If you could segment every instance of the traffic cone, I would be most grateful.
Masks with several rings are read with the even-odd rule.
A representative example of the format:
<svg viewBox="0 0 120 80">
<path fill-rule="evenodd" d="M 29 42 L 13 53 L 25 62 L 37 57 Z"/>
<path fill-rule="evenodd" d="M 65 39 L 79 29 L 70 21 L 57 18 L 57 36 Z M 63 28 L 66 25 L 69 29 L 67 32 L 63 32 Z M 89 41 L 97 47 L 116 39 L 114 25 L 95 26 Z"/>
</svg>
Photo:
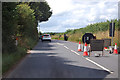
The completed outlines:
<svg viewBox="0 0 120 80">
<path fill-rule="evenodd" d="M 107 47 L 104 47 L 104 50 L 107 50 Z"/>
<path fill-rule="evenodd" d="M 82 51 L 81 48 L 81 42 L 79 40 L 78 51 Z"/>
<path fill-rule="evenodd" d="M 85 43 L 83 56 L 88 56 L 87 47 L 87 43 Z"/>
<path fill-rule="evenodd" d="M 117 47 L 117 43 L 115 43 L 115 46 L 113 54 L 118 54 Z"/>
</svg>

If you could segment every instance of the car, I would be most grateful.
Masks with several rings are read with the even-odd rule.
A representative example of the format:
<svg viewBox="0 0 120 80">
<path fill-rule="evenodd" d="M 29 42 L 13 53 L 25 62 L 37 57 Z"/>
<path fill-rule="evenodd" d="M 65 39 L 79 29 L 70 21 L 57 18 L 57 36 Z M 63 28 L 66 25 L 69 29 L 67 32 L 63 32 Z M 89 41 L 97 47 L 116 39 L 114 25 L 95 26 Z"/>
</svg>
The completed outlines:
<svg viewBox="0 0 120 80">
<path fill-rule="evenodd" d="M 51 43 L 51 38 L 50 34 L 44 34 L 42 37 L 42 42 L 45 41 L 50 41 Z"/>
</svg>

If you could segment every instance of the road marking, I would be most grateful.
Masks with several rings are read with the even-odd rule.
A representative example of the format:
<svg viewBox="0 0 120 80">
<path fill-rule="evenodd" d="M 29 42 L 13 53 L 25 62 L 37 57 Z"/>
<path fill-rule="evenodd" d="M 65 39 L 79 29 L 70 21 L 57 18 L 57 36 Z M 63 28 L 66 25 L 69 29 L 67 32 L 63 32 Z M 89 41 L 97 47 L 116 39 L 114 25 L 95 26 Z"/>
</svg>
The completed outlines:
<svg viewBox="0 0 120 80">
<path fill-rule="evenodd" d="M 97 63 L 93 61 L 88 58 L 85 58 L 86 60 L 92 63 L 106 71 L 112 74 L 113 72 L 106 68 Z M 80 54 L 73 50 L 70 51 L 74 53 L 76 53 L 74 54 L 80 55 Z M 58 43 L 56 44 L 63 45 L 65 44 Z M 71 50 L 66 46 L 64 46 L 65 48 Z M 84 58 L 83 55 L 82 57 Z"/>
<path fill-rule="evenodd" d="M 70 49 L 66 46 L 63 46 L 67 49 Z"/>
<path fill-rule="evenodd" d="M 103 69 L 104 70 L 105 70 L 110 73 L 114 73 L 113 72 L 106 68 L 93 61 L 87 58 L 85 58 L 85 59 L 99 67 Z"/>
<path fill-rule="evenodd" d="M 73 50 L 70 50 L 73 52 L 78 55 L 80 55 L 80 54 Z"/>
<path fill-rule="evenodd" d="M 63 45 L 65 44 L 57 43 L 59 45 Z"/>
<path fill-rule="evenodd" d="M 113 72 L 106 68 L 95 62 L 87 58 L 85 58 L 86 60 L 92 63 L 106 71 L 112 74 Z M 78 55 L 80 55 L 80 54 L 73 50 L 70 50 L 73 52 Z M 84 58 L 84 57 L 83 56 L 83 58 Z"/>
</svg>

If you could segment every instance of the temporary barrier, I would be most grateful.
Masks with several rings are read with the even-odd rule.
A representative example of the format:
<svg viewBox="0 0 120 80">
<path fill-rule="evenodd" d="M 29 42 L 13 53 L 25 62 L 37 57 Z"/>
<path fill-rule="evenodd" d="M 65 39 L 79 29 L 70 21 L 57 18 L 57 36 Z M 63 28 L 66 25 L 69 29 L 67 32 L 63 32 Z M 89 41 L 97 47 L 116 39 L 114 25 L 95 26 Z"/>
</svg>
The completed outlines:
<svg viewBox="0 0 120 80">
<path fill-rule="evenodd" d="M 111 47 L 111 39 L 104 38 L 103 41 L 104 39 L 104 50 L 110 50 L 108 49 L 109 47 L 110 45 Z"/>
<path fill-rule="evenodd" d="M 104 40 L 100 40 L 96 39 L 97 40 L 92 39 L 94 40 L 91 40 L 90 44 L 91 48 L 91 51 L 103 51 L 104 45 Z"/>
<path fill-rule="evenodd" d="M 104 53 L 103 54 L 104 44 L 104 40 L 95 39 L 91 39 L 90 44 L 90 51 L 102 51 L 102 57 Z"/>
<path fill-rule="evenodd" d="M 106 39 L 108 38 L 102 40 L 104 40 L 104 47 L 108 47 L 111 46 L 111 39 Z"/>
</svg>

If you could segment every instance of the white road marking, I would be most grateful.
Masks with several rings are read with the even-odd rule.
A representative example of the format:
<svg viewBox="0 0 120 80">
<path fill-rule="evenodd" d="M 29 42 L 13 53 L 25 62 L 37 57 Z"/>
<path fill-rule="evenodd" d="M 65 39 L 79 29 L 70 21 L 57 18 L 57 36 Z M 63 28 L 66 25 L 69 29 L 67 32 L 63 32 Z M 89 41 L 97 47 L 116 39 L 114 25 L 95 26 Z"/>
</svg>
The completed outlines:
<svg viewBox="0 0 120 80">
<path fill-rule="evenodd" d="M 65 44 L 57 43 L 59 45 L 63 45 Z"/>
<path fill-rule="evenodd" d="M 87 58 L 85 58 L 85 59 L 99 67 L 103 69 L 104 70 L 108 71 L 109 73 L 113 73 L 113 72 L 106 68 L 95 62 Z"/>
<path fill-rule="evenodd" d="M 87 58 L 85 58 L 86 60 L 92 63 L 106 71 L 110 73 L 114 73 L 113 72 L 106 68 L 95 62 Z M 73 50 L 70 50 L 73 52 L 78 55 L 80 55 L 80 54 Z M 83 56 L 83 58 L 84 58 L 84 57 Z"/>
<path fill-rule="evenodd" d="M 74 53 L 76 53 L 74 54 L 80 55 L 80 54 L 73 50 L 70 51 Z M 71 50 L 66 46 L 64 46 L 65 48 Z"/>
<path fill-rule="evenodd" d="M 58 56 L 56 55 L 46 55 L 49 56 Z"/>
<path fill-rule="evenodd" d="M 114 73 L 113 72 L 106 68 L 95 62 L 87 58 L 85 58 L 86 60 L 92 63 L 106 71 L 110 73 Z M 73 50 L 70 51 L 74 53 L 76 53 L 74 54 L 80 55 L 80 54 Z M 59 45 L 63 45 L 65 44 L 57 43 Z M 66 46 L 64 46 L 65 48 L 71 50 Z M 83 56 L 83 58 L 84 58 L 84 57 Z"/>
<path fill-rule="evenodd" d="M 80 55 L 80 54 L 73 50 L 70 50 L 73 52 L 78 55 Z"/>
<path fill-rule="evenodd" d="M 70 49 L 66 46 L 63 46 L 67 49 Z"/>
</svg>

